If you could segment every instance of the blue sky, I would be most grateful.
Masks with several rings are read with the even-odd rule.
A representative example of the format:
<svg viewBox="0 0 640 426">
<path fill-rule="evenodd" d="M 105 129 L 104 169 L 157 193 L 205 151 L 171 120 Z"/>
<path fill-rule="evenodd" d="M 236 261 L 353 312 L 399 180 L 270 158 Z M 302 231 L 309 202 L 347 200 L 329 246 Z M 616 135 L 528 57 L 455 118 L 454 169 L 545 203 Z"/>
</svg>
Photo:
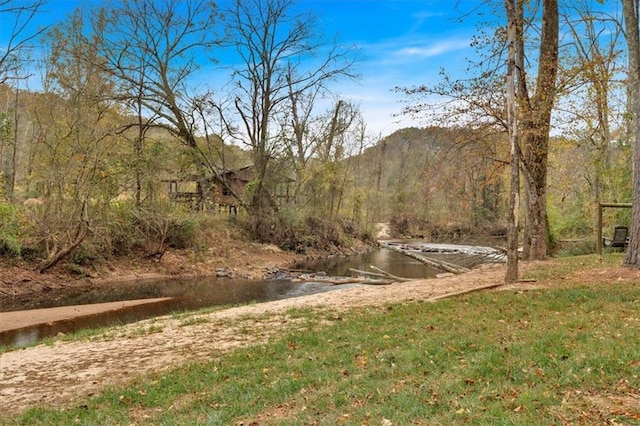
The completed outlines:
<svg viewBox="0 0 640 426">
<path fill-rule="evenodd" d="M 466 67 L 465 58 L 472 56 L 474 52 L 470 45 L 472 37 L 476 31 L 475 12 L 462 22 L 459 18 L 479 4 L 481 0 L 298 0 L 297 7 L 302 11 L 311 11 L 319 16 L 323 33 L 330 38 L 337 34 L 339 43 L 358 46 L 359 60 L 357 71 L 361 76 L 360 81 L 334 85 L 333 89 L 338 94 L 359 104 L 371 134 L 385 136 L 400 128 L 414 125 L 423 126 L 429 124 L 393 116 L 401 110 L 400 95 L 392 90 L 395 86 L 406 86 L 437 83 L 439 70 L 444 67 L 453 75 L 462 75 Z M 49 0 L 46 14 L 41 17 L 47 23 L 59 22 L 78 5 L 82 4 L 82 0 Z M 0 48 L 5 46 L 7 26 L 0 23 Z"/>
<path fill-rule="evenodd" d="M 350 83 L 337 89 L 344 96 L 359 102 L 370 131 L 384 136 L 399 128 L 415 125 L 422 126 L 429 123 L 416 122 L 406 118 L 394 117 L 401 109 L 400 94 L 392 91 L 393 87 L 436 83 L 441 67 L 454 75 L 462 75 L 467 65 L 465 58 L 473 56 L 474 50 L 469 46 L 476 29 L 473 15 L 461 22 L 459 18 L 480 2 L 475 1 L 433 0 L 302 0 L 301 4 L 307 6 L 322 16 L 323 25 L 337 33 L 342 42 L 356 44 L 360 50 L 359 71 L 363 79 L 356 84 Z"/>
</svg>

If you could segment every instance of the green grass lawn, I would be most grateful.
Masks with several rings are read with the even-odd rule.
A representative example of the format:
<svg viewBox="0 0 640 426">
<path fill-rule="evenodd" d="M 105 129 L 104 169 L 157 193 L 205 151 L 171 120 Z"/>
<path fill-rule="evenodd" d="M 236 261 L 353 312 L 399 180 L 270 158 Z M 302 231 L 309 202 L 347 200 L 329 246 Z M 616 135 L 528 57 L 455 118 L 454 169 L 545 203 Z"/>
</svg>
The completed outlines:
<svg viewBox="0 0 640 426">
<path fill-rule="evenodd" d="M 213 425 L 431 425 L 474 424 L 489 425 L 640 424 L 640 288 L 639 283 L 620 282 L 570 285 L 527 291 L 498 291 L 479 293 L 433 303 L 415 303 L 337 312 L 312 310 L 292 311 L 290 315 L 303 320 L 284 332 L 280 338 L 267 344 L 239 350 L 202 363 L 181 366 L 172 371 L 138 381 L 127 388 L 110 389 L 93 398 L 79 401 L 74 408 L 64 410 L 32 409 L 18 417 L 3 418 L 1 424 L 50 425 L 129 425 L 133 424 L 182 425 L 208 424 Z M 581 266 L 568 260 L 557 266 L 563 274 Z M 554 275 L 547 270 L 535 273 Z"/>
</svg>

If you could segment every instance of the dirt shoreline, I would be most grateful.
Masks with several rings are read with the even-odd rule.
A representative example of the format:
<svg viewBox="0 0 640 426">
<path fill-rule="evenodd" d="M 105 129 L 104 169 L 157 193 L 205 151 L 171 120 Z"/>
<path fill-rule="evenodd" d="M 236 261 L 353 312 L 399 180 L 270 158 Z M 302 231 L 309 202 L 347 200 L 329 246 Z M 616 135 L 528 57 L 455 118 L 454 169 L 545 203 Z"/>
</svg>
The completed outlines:
<svg viewBox="0 0 640 426">
<path fill-rule="evenodd" d="M 182 363 L 214 358 L 235 348 L 244 347 L 266 341 L 284 327 L 290 327 L 296 322 L 285 313 L 292 308 L 309 307 L 340 311 L 355 307 L 378 306 L 393 303 L 426 300 L 491 284 L 500 284 L 503 277 L 503 265 L 475 270 L 462 276 L 404 282 L 385 286 L 363 286 L 247 306 L 237 307 L 198 316 L 198 321 L 185 321 L 168 315 L 114 328 L 108 336 L 96 337 L 89 340 L 72 342 L 56 341 L 52 346 L 40 345 L 0 354 L 0 411 L 15 413 L 34 406 L 65 406 L 80 397 L 92 395 L 105 386 L 126 384 L 134 377 L 161 371 Z M 253 333 L 239 332 L 250 328 Z"/>
<path fill-rule="evenodd" d="M 0 332 L 12 331 L 17 329 L 51 323 L 118 310 L 126 309 L 146 304 L 157 303 L 172 299 L 167 297 L 161 298 L 142 299 L 79 305 L 17 311 L 4 312 L 0 312 Z"/>
</svg>

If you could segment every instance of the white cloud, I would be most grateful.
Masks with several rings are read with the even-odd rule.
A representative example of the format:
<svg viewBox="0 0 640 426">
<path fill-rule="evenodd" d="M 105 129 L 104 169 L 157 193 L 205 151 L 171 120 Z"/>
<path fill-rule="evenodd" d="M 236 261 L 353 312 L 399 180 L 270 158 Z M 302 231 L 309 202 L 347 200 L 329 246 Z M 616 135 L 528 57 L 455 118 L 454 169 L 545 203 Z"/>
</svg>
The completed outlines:
<svg viewBox="0 0 640 426">
<path fill-rule="evenodd" d="M 406 57 L 429 58 L 438 56 L 469 48 L 469 40 L 452 39 L 452 40 L 439 41 L 430 45 L 403 47 L 398 49 L 394 54 L 401 57 Z"/>
<path fill-rule="evenodd" d="M 441 36 L 423 35 L 419 37 L 400 37 L 362 45 L 362 52 L 365 59 L 359 63 L 359 71 L 363 77 L 360 81 L 335 84 L 334 92 L 359 104 L 370 133 L 385 136 L 399 129 L 407 127 L 423 127 L 430 124 L 407 116 L 398 115 L 406 104 L 402 102 L 404 95 L 392 90 L 396 87 L 409 87 L 423 84 L 434 85 L 438 82 L 440 68 L 445 67 L 454 74 L 466 68 L 465 51 L 470 49 L 470 39 L 457 34 L 448 38 Z"/>
</svg>

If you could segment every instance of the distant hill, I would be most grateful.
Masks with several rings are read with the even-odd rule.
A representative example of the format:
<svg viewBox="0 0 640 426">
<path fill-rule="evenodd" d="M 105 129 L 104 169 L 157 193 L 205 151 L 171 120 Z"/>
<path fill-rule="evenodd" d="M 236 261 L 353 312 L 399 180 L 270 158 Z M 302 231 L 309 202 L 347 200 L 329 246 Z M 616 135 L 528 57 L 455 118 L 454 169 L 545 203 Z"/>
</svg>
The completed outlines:
<svg viewBox="0 0 640 426">
<path fill-rule="evenodd" d="M 380 214 L 388 218 L 404 217 L 442 224 L 468 224 L 476 227 L 487 221 L 494 221 L 500 214 L 502 201 L 506 195 L 503 181 L 504 163 L 499 161 L 501 145 L 500 140 L 479 142 L 471 130 L 429 127 L 425 128 L 406 128 L 394 132 L 360 154 L 349 158 L 348 162 L 360 187 L 384 201 L 380 205 Z"/>
</svg>

